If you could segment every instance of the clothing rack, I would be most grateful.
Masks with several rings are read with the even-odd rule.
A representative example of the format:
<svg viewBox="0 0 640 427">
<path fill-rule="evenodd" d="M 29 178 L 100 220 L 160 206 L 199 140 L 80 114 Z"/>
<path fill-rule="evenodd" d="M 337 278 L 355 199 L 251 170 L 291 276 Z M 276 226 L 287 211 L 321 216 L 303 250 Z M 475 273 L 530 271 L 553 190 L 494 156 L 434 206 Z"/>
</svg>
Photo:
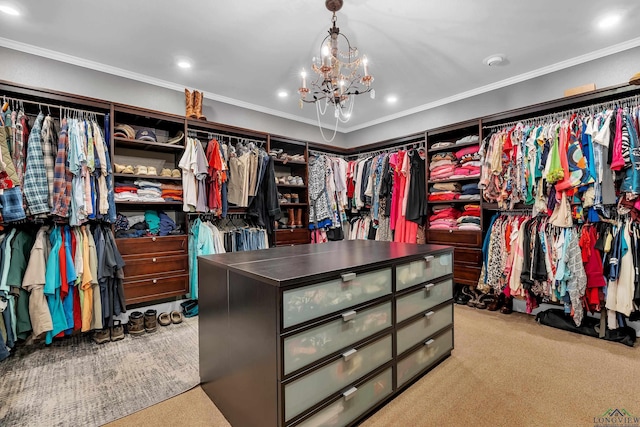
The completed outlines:
<svg viewBox="0 0 640 427">
<path fill-rule="evenodd" d="M 424 144 L 423 146 L 424 141 L 417 142 L 409 143 L 403 145 L 395 146 L 364 152 L 360 152 L 355 155 L 355 158 L 360 159 L 365 157 L 369 157 L 376 156 L 382 154 L 389 153 L 401 150 L 407 150 L 412 149 L 423 150 L 425 149 Z"/>
<path fill-rule="evenodd" d="M 320 156 L 338 157 L 344 159 L 345 155 L 319 151 L 310 149 L 308 151 L 309 155 Z"/>
<path fill-rule="evenodd" d="M 193 129 L 188 129 L 188 136 L 206 135 L 209 140 L 216 138 L 219 142 L 224 143 L 227 139 L 230 144 L 234 139 L 238 143 L 248 144 L 249 143 L 253 143 L 258 146 L 262 147 L 266 141 L 264 140 L 259 140 L 250 138 L 240 137 L 232 135 L 228 135 L 212 132 Z"/>
<path fill-rule="evenodd" d="M 22 108 L 23 108 L 23 104 L 37 105 L 41 112 L 43 106 L 48 108 L 48 112 L 50 115 L 50 108 L 55 108 L 59 110 L 61 116 L 63 111 L 67 112 L 71 112 L 78 115 L 86 114 L 87 115 L 101 116 L 105 116 L 105 113 L 67 107 L 61 105 L 51 104 L 26 100 L 10 97 L 4 95 L 2 96 L 3 102 L 12 101 Z"/>
<path fill-rule="evenodd" d="M 525 124 L 541 124 L 547 121 L 558 121 L 574 114 L 592 115 L 601 110 L 610 110 L 617 107 L 628 108 L 632 108 L 637 105 L 640 105 L 640 93 L 632 96 L 621 98 L 614 100 L 598 103 L 583 107 L 571 109 L 534 117 L 493 125 L 483 126 L 483 129 L 487 129 L 506 128 L 518 125 L 520 123 Z"/>
</svg>

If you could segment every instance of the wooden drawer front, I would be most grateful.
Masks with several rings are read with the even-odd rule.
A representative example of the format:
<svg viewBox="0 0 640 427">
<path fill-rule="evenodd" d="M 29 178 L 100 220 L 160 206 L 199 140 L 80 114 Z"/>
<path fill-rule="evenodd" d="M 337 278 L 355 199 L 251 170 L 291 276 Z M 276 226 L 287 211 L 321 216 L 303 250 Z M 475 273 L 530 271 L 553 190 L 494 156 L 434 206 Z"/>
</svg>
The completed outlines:
<svg viewBox="0 0 640 427">
<path fill-rule="evenodd" d="M 146 237 L 136 238 L 132 238 L 116 239 L 117 246 L 122 256 L 133 255 L 148 255 L 157 254 L 170 255 L 187 254 L 188 250 L 187 239 L 187 235 L 183 236 Z"/>
<path fill-rule="evenodd" d="M 431 366 L 438 359 L 451 351 L 453 347 L 453 330 L 450 329 L 437 337 L 427 340 L 422 347 L 410 354 L 410 355 L 397 363 L 397 381 L 398 387 L 409 381 L 421 372 Z"/>
<path fill-rule="evenodd" d="M 427 230 L 427 243 L 436 243 L 454 246 L 458 245 L 462 246 L 481 247 L 481 240 L 482 236 L 480 231 L 456 230 L 458 231 L 438 230 Z"/>
<path fill-rule="evenodd" d="M 481 272 L 481 268 L 476 268 L 468 266 L 463 265 L 454 267 L 454 280 L 458 283 L 465 283 L 473 285 L 477 285 Z"/>
<path fill-rule="evenodd" d="M 396 322 L 398 323 L 403 321 L 414 315 L 421 313 L 452 298 L 453 296 L 453 281 L 450 279 L 436 284 L 430 283 L 420 288 L 414 292 L 396 298 Z"/>
<path fill-rule="evenodd" d="M 141 276 L 159 276 L 159 273 L 169 273 L 173 276 L 175 275 L 188 274 L 188 255 L 175 255 L 177 256 L 158 257 L 146 258 L 132 257 L 126 260 L 126 264 L 124 268 L 125 282 L 139 280 Z"/>
<path fill-rule="evenodd" d="M 296 427 L 327 426 L 343 426 L 347 425 L 373 407 L 378 403 L 392 393 L 392 369 L 389 368 L 358 387 L 352 387 L 344 391 L 342 396 L 336 401 L 332 403 L 301 423 L 296 425 Z"/>
<path fill-rule="evenodd" d="M 396 266 L 396 292 L 443 276 L 453 273 L 453 257 L 451 252 L 434 255 L 427 256 L 423 259 L 402 265 Z"/>
<path fill-rule="evenodd" d="M 482 263 L 482 249 L 455 248 L 454 253 L 455 253 L 454 257 L 456 266 L 460 264 L 468 265 L 470 266 L 481 267 Z"/>
<path fill-rule="evenodd" d="M 399 355 L 418 343 L 423 342 L 432 335 L 453 323 L 453 306 L 450 303 L 436 310 L 425 313 L 423 317 L 403 327 L 397 331 L 397 354 Z"/>
<path fill-rule="evenodd" d="M 285 328 L 366 302 L 392 293 L 391 268 L 358 274 L 350 273 L 343 273 L 340 278 L 283 292 L 283 327 Z"/>
<path fill-rule="evenodd" d="M 358 350 L 354 348 L 347 351 L 337 360 L 305 376 L 290 383 L 285 386 L 285 419 L 289 420 L 317 403 L 369 373 L 392 359 L 392 341 L 391 334 Z"/>
<path fill-rule="evenodd" d="M 279 246 L 301 244 L 305 244 L 310 243 L 310 235 L 309 230 L 300 228 L 298 229 L 294 229 L 276 230 L 276 245 Z"/>
<path fill-rule="evenodd" d="M 184 295 L 188 293 L 189 289 L 189 274 L 185 275 L 162 277 L 163 275 L 153 279 L 146 279 L 124 283 L 124 288 L 126 303 L 130 304 L 161 299 L 176 296 Z"/>
<path fill-rule="evenodd" d="M 391 301 L 355 313 L 350 309 L 337 319 L 291 336 L 284 339 L 284 373 L 288 374 L 335 352 L 343 350 L 347 352 L 353 344 L 389 327 L 392 325 L 391 308 Z"/>
</svg>

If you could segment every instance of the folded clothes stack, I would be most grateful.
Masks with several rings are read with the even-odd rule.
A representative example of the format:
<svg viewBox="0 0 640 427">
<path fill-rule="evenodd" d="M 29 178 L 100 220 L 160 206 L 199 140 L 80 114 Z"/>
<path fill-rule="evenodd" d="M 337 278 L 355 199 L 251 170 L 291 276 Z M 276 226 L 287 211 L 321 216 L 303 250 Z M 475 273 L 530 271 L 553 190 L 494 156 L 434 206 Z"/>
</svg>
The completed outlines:
<svg viewBox="0 0 640 427">
<path fill-rule="evenodd" d="M 145 202 L 164 202 L 164 199 L 162 197 L 161 183 L 153 181 L 140 180 L 135 181 L 135 185 L 138 186 L 138 191 L 137 193 L 140 201 Z"/>
<path fill-rule="evenodd" d="M 166 201 L 174 201 L 183 202 L 183 191 L 181 185 L 171 184 L 162 184 L 161 187 L 162 192 L 161 197 Z"/>
<path fill-rule="evenodd" d="M 432 210 L 432 214 L 429 218 L 429 225 L 430 229 L 450 230 L 454 230 L 458 228 L 457 218 L 458 219 L 462 213 L 460 211 L 452 207 L 441 206 L 443 207 L 434 207 Z"/>
<path fill-rule="evenodd" d="M 133 181 L 127 181 L 117 182 L 115 183 L 114 192 L 114 197 L 115 201 L 138 201 L 139 199 L 137 194 L 138 188 Z"/>
<path fill-rule="evenodd" d="M 465 137 L 464 137 L 456 141 L 455 144 L 458 145 L 475 142 L 479 142 L 479 136 L 477 135 L 470 135 Z"/>
<path fill-rule="evenodd" d="M 461 188 L 460 184 L 456 183 L 437 183 L 430 186 L 429 192 L 428 201 L 447 201 L 454 200 L 458 199 L 461 195 Z"/>
<path fill-rule="evenodd" d="M 432 156 L 430 160 L 429 167 L 430 170 L 429 175 L 430 180 L 442 180 L 450 178 L 453 175 L 457 165 L 457 158 L 453 152 L 446 152 L 442 153 L 438 153 Z"/>
<path fill-rule="evenodd" d="M 143 215 L 136 215 L 126 216 L 119 214 L 114 225 L 117 238 L 131 238 L 149 236 L 164 236 L 183 233 L 172 218 L 162 211 L 147 210 Z"/>
<path fill-rule="evenodd" d="M 464 206 L 464 208 L 461 214 L 457 219 L 458 230 L 466 230 L 479 231 L 481 230 L 480 221 L 480 205 L 476 204 L 469 204 Z"/>
<path fill-rule="evenodd" d="M 461 189 L 461 194 L 459 198 L 461 200 L 480 200 L 480 190 L 477 183 L 474 182 L 463 185 Z"/>
<path fill-rule="evenodd" d="M 481 158 L 479 152 L 479 145 L 475 145 L 467 147 L 455 152 L 455 155 L 459 165 L 455 169 L 452 178 L 456 178 L 479 177 L 481 170 Z"/>
</svg>

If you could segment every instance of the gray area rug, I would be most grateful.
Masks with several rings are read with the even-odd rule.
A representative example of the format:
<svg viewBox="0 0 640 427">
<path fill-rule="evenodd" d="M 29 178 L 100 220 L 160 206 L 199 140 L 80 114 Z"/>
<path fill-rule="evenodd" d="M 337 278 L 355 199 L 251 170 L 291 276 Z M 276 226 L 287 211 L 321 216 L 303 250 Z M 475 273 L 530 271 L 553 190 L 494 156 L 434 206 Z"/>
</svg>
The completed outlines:
<svg viewBox="0 0 640 427">
<path fill-rule="evenodd" d="M 74 337 L 55 342 L 47 348 L 42 345 L 24 347 L 11 357 L 0 363 L 0 426 L 99 426 L 128 415 L 182 393 L 199 384 L 198 349 L 198 323 L 196 318 L 187 319 L 181 324 L 164 327 L 159 326 L 156 332 L 135 337 L 127 335 L 124 340 L 97 345 L 87 336 Z"/>
</svg>

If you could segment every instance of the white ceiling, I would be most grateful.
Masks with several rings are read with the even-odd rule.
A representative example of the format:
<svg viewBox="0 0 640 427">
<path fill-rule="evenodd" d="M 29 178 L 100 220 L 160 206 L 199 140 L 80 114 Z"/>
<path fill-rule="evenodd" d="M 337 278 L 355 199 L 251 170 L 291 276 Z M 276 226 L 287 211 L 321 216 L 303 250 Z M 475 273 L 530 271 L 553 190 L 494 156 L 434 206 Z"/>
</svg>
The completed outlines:
<svg viewBox="0 0 640 427">
<path fill-rule="evenodd" d="M 26 51 L 37 45 L 41 54 L 65 60 L 65 56 L 71 62 L 171 87 L 184 86 L 204 91 L 207 97 L 309 123 L 317 120 L 314 105 L 298 106 L 299 73 L 303 66 L 307 69 L 330 25 L 331 13 L 325 9 L 324 0 L 284 0 L 183 1 L 147 0 L 75 1 L 71 0 L 37 1 L 0 0 L 0 4 L 12 3 L 23 13 L 18 18 L 0 14 L 0 44 L 16 47 L 16 42 L 27 44 Z M 366 95 L 357 97 L 353 118 L 340 129 L 347 132 L 423 109 L 462 96 L 475 93 L 620 50 L 640 45 L 640 0 L 534 0 L 528 1 L 472 0 L 422 1 L 346 0 L 338 16 L 338 26 L 370 61 L 370 70 L 375 79 L 376 100 Z M 605 32 L 597 27 L 598 18 L 613 11 L 624 16 L 619 24 Z M 481 61 L 494 53 L 506 54 L 507 64 L 490 68 Z M 192 69 L 184 70 L 175 66 L 176 60 L 184 57 L 194 62 Z M 385 102 L 385 97 L 392 94 L 400 99 L 394 106 Z M 287 99 L 277 98 L 277 91 L 287 89 L 290 95 Z"/>
</svg>

